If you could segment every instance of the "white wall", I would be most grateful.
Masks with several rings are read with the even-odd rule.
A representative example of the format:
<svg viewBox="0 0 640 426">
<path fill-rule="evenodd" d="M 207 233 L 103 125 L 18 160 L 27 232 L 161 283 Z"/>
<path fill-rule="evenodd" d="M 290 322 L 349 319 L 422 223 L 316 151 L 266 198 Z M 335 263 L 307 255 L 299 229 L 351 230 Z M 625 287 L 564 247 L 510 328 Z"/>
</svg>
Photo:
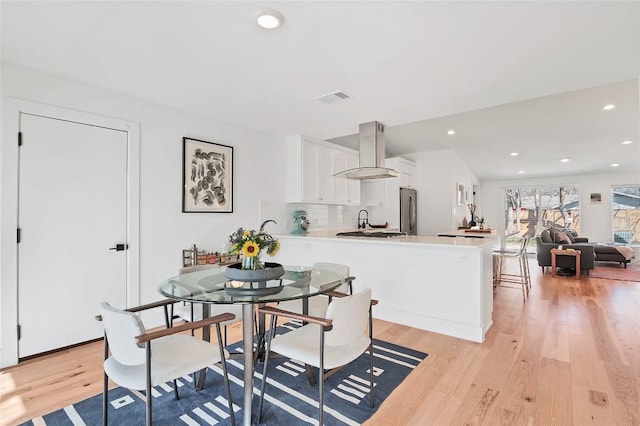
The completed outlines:
<svg viewBox="0 0 640 426">
<path fill-rule="evenodd" d="M 466 205 L 458 206 L 456 198 L 456 184 L 460 183 L 468 186 L 471 198 L 473 185 L 477 183 L 477 178 L 469 168 L 453 150 L 440 150 L 409 155 L 405 157 L 417 163 L 418 215 L 418 229 L 420 235 L 436 235 L 441 232 L 452 231 L 462 224 L 463 218 L 470 219 L 470 214 Z M 476 216 L 484 214 L 479 206 Z"/>
<path fill-rule="evenodd" d="M 285 151 L 285 137 L 266 134 L 244 127 L 228 124 L 131 97 L 115 91 L 107 90 L 9 64 L 2 63 L 1 95 L 140 123 L 141 135 L 140 192 L 140 302 L 145 303 L 160 299 L 157 287 L 160 281 L 175 274 L 181 265 L 181 250 L 195 244 L 204 249 L 220 249 L 230 233 L 240 226 L 255 227 L 259 225 L 259 201 L 284 201 L 285 168 L 283 162 Z M 234 213 L 189 214 L 181 213 L 182 157 L 182 140 L 184 136 L 234 146 Z M 16 206 L 2 204 L 0 214 Z M 13 144 L 16 140 L 2 140 L 2 146 Z M 1 246 L 0 250 L 15 250 L 15 246 L 11 247 Z M 15 286 L 15 283 L 1 282 L 0 286 Z"/>
<path fill-rule="evenodd" d="M 480 191 L 482 197 L 486 222 L 490 226 L 504 231 L 504 188 L 523 186 L 542 185 L 548 186 L 577 185 L 580 190 L 580 211 L 581 229 L 580 233 L 595 242 L 601 242 L 612 241 L 613 218 L 612 205 L 612 195 L 611 190 L 613 185 L 640 185 L 640 172 L 632 172 L 630 173 L 616 173 L 593 175 L 564 176 L 560 177 L 501 180 L 485 181 L 481 182 Z M 602 193 L 602 203 L 590 203 L 590 193 Z"/>
</svg>

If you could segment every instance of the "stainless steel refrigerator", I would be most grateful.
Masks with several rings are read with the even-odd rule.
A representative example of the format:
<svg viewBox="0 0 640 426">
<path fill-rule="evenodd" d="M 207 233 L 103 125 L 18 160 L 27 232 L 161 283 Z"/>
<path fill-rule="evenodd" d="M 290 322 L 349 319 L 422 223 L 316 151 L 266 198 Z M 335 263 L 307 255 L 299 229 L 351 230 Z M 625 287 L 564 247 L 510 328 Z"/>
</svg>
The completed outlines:
<svg viewBox="0 0 640 426">
<path fill-rule="evenodd" d="M 417 235 L 417 190 L 406 188 L 400 188 L 400 231 L 405 232 L 410 235 Z"/>
</svg>

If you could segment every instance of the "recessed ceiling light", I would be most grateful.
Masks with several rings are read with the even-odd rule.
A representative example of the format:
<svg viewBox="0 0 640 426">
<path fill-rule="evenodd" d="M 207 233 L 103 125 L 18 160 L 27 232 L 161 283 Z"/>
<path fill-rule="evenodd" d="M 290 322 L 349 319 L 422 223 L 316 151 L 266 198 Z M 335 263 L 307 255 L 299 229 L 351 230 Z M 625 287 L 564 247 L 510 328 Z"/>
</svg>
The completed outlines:
<svg viewBox="0 0 640 426">
<path fill-rule="evenodd" d="M 453 135 L 455 134 L 455 130 L 451 129 L 452 130 L 448 130 L 447 133 L 449 135 Z"/>
<path fill-rule="evenodd" d="M 523 174 L 526 172 L 524 170 L 520 170 L 519 172 L 518 170 L 518 174 Z"/>
<path fill-rule="evenodd" d="M 564 163 L 566 163 L 570 161 L 570 158 L 562 158 L 560 161 Z"/>
<path fill-rule="evenodd" d="M 626 145 L 632 144 L 634 142 L 631 140 L 626 140 L 622 142 L 621 143 L 621 144 Z"/>
<path fill-rule="evenodd" d="M 611 104 L 608 104 L 603 107 L 603 110 L 607 111 L 615 109 L 615 105 Z"/>
<path fill-rule="evenodd" d="M 257 12 L 256 16 L 256 20 L 259 26 L 266 29 L 274 29 L 279 27 L 283 24 L 284 20 L 284 16 L 278 11 L 271 9 L 264 9 Z"/>
<path fill-rule="evenodd" d="M 517 152 L 512 152 L 511 151 L 510 156 L 516 157 L 514 156 L 519 156 L 519 153 Z"/>
<path fill-rule="evenodd" d="M 620 165 L 617 163 L 613 163 L 612 162 L 611 167 L 617 167 Z"/>
</svg>

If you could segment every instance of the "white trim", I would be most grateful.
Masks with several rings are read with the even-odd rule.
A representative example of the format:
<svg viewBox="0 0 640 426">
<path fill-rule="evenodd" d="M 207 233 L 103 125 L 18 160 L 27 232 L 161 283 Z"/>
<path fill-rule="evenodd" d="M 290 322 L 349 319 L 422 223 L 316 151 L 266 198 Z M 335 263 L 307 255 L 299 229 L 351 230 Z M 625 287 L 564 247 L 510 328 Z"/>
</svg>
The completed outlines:
<svg viewBox="0 0 640 426">
<path fill-rule="evenodd" d="M 0 166 L 1 176 L 0 207 L 0 321 L 2 325 L 0 332 L 0 368 L 18 364 L 18 355 L 17 324 L 18 326 L 17 273 L 18 268 L 16 234 L 18 223 L 18 174 L 19 154 L 17 140 L 20 125 L 19 121 L 21 113 L 38 115 L 124 131 L 128 133 L 127 219 L 127 242 L 129 246 L 127 253 L 127 306 L 139 306 L 140 300 L 139 261 L 140 255 L 139 233 L 140 209 L 140 124 L 120 119 L 108 117 L 7 97 L 2 97 L 2 141 L 0 145 Z"/>
</svg>

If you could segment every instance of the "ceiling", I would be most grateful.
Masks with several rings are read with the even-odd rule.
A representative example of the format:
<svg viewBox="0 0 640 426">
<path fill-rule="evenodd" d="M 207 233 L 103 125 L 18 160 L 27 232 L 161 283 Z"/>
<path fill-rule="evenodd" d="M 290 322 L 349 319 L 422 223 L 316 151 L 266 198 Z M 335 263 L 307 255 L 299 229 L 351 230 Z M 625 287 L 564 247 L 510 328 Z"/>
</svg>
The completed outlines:
<svg viewBox="0 0 640 426">
<path fill-rule="evenodd" d="M 193 113 L 283 136 L 300 133 L 316 139 L 333 139 L 345 145 L 358 146 L 353 136 L 361 122 L 377 120 L 387 125 L 387 156 L 454 148 L 479 179 L 490 179 L 630 171 L 640 171 L 640 146 L 637 78 L 640 74 L 640 3 L 634 1 L 508 2 L 385 2 L 381 1 L 327 2 L 112 1 L 57 2 L 1 1 L 2 60 L 114 90 Z M 254 13 L 265 7 L 277 9 L 286 17 L 282 28 L 267 31 L 255 26 Z M 351 98 L 331 104 L 319 102 L 316 97 L 338 90 L 346 92 Z M 613 111 L 601 110 L 609 102 L 617 106 Z M 571 157 L 570 163 L 559 163 L 561 157 Z M 622 140 L 634 140 L 632 145 L 620 145 Z M 520 152 L 519 157 L 509 157 L 511 151 Z M 445 133 L 455 128 L 455 136 Z"/>
</svg>

